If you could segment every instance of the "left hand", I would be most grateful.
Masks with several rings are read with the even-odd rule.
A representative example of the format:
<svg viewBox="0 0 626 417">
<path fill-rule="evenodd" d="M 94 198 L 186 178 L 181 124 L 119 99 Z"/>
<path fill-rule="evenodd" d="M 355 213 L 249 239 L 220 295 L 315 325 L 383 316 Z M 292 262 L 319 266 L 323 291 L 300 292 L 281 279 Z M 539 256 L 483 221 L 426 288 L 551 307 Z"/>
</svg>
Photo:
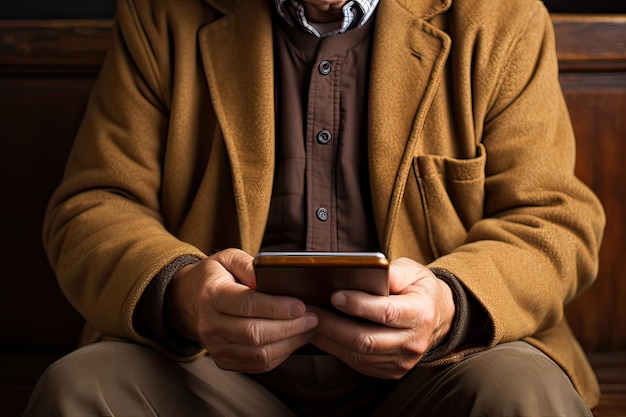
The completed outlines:
<svg viewBox="0 0 626 417">
<path fill-rule="evenodd" d="M 389 270 L 390 290 L 390 297 L 376 296 L 359 291 L 345 290 L 337 291 L 330 300 L 337 309 L 352 316 L 368 319 L 370 322 L 354 320 L 320 308 L 310 307 L 319 315 L 320 321 L 316 329 L 317 335 L 312 343 L 322 350 L 337 357 L 359 372 L 371 376 L 383 379 L 398 379 L 402 377 L 416 365 L 430 346 L 437 344 L 445 338 L 451 328 L 455 313 L 454 299 L 450 287 L 443 281 L 437 278 L 427 267 L 407 258 L 401 258 L 391 262 Z"/>
</svg>

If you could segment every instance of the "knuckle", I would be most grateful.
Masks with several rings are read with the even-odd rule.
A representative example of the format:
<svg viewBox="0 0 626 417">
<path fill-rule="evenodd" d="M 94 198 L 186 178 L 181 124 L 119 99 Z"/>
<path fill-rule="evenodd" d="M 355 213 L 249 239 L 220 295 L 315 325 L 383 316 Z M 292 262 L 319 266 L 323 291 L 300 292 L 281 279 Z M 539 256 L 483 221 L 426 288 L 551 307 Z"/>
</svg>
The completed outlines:
<svg viewBox="0 0 626 417">
<path fill-rule="evenodd" d="M 421 358 L 426 352 L 430 348 L 430 344 L 426 338 L 418 337 L 411 343 L 405 349 L 406 354 L 413 357 Z"/>
<path fill-rule="evenodd" d="M 246 339 L 248 343 L 254 346 L 259 346 L 263 345 L 263 330 L 262 326 L 260 322 L 256 320 L 252 320 L 247 324 L 246 335 Z"/>
<path fill-rule="evenodd" d="M 369 333 L 364 332 L 359 334 L 356 338 L 354 342 L 354 347 L 356 354 L 364 353 L 367 354 L 371 353 L 375 350 L 376 344 L 375 338 Z"/>
<path fill-rule="evenodd" d="M 359 369 L 361 362 L 361 355 L 357 352 L 352 351 L 348 353 L 348 361 L 347 361 L 350 366 L 356 369 Z"/>
<path fill-rule="evenodd" d="M 413 327 L 420 328 L 424 330 L 434 329 L 437 321 L 437 314 L 434 308 L 422 308 L 414 315 L 413 320 Z"/>
<path fill-rule="evenodd" d="M 388 300 L 383 307 L 382 316 L 383 324 L 393 323 L 399 319 L 400 312 L 396 305 Z"/>
<path fill-rule="evenodd" d="M 399 378 L 400 377 L 404 375 L 413 369 L 414 366 L 412 361 L 408 360 L 399 360 L 396 366 L 399 373 L 397 374 Z"/>
<path fill-rule="evenodd" d="M 225 249 L 215 253 L 212 257 L 214 259 L 218 262 L 224 264 L 224 263 L 228 263 L 234 256 L 234 249 L 232 248 L 229 248 Z"/>
<path fill-rule="evenodd" d="M 267 346 L 263 346 L 257 351 L 255 360 L 260 367 L 262 371 L 268 371 L 272 369 L 272 356 L 270 350 Z"/>
<path fill-rule="evenodd" d="M 253 299 L 248 295 L 250 295 L 249 293 L 245 293 L 241 298 L 239 305 L 240 310 L 241 314 L 245 317 L 251 317 L 254 315 L 255 303 Z"/>
<path fill-rule="evenodd" d="M 432 311 L 429 311 L 428 313 L 424 315 L 423 320 L 423 326 L 424 328 L 434 330 L 437 326 L 437 318 L 436 314 Z"/>
<path fill-rule="evenodd" d="M 404 356 L 396 358 L 392 363 L 391 371 L 388 376 L 392 379 L 399 379 L 403 377 L 413 369 L 418 361 L 419 356 L 408 355 L 404 355 Z"/>
</svg>

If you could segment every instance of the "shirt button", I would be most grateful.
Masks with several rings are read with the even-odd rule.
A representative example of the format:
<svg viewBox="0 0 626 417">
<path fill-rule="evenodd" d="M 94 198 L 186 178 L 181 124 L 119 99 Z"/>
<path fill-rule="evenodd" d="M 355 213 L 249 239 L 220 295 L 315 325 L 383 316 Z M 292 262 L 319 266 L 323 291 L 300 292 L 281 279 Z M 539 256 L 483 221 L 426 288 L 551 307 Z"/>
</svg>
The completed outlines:
<svg viewBox="0 0 626 417">
<path fill-rule="evenodd" d="M 329 61 L 325 60 L 324 60 L 320 62 L 319 67 L 319 72 L 323 75 L 328 75 L 331 71 L 331 64 Z"/>
<path fill-rule="evenodd" d="M 328 129 L 324 129 L 320 131 L 319 131 L 317 135 L 317 141 L 321 144 L 327 144 L 331 141 L 332 137 L 331 133 Z"/>
<path fill-rule="evenodd" d="M 321 207 L 317 209 L 316 213 L 317 219 L 323 222 L 327 221 L 329 214 L 327 209 L 323 207 Z"/>
</svg>

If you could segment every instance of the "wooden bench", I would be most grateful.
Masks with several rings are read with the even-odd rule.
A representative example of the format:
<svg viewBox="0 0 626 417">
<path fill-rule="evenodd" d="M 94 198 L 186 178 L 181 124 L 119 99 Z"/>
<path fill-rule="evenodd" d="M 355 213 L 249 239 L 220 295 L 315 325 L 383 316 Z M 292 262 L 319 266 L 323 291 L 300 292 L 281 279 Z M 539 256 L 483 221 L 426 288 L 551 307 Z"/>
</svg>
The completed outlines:
<svg viewBox="0 0 626 417">
<path fill-rule="evenodd" d="M 0 189 L 4 195 L 0 207 L 0 234 L 3 245 L 0 257 L 3 270 L 0 294 L 0 416 L 20 416 L 36 380 L 48 364 L 76 347 L 83 320 L 64 298 L 50 269 L 41 245 L 41 219 L 49 196 L 61 177 L 65 160 L 92 86 L 110 41 L 111 20 L 80 20 L 64 21 L 48 20 L 44 21 L 0 21 Z M 626 280 L 621 278 L 626 270 L 626 227 L 624 217 L 626 213 L 626 161 L 622 161 L 626 153 L 626 15 L 600 16 L 570 15 L 554 15 L 562 83 L 578 139 L 577 172 L 581 179 L 592 187 L 604 203 L 608 224 L 601 252 L 601 265 L 599 279 L 585 294 L 568 306 L 567 315 L 577 336 L 588 353 L 602 385 L 603 397 L 594 411 L 596 416 L 626 416 L 626 301 Z"/>
</svg>

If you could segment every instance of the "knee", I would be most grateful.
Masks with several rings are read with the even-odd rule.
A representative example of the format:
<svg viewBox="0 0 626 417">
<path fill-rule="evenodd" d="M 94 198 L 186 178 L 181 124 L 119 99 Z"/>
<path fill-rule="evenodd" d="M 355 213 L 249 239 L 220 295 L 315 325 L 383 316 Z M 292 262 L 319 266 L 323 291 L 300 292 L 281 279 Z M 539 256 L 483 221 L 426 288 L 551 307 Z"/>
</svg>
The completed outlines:
<svg viewBox="0 0 626 417">
<path fill-rule="evenodd" d="M 71 415 L 72 410 L 66 410 L 68 404 L 73 404 L 77 398 L 83 401 L 89 401 L 89 396 L 93 396 L 99 391 L 96 386 L 98 378 L 94 376 L 95 372 L 90 371 L 90 365 L 85 352 L 79 350 L 60 359 L 48 367 L 41 376 L 34 388 L 25 412 L 24 417 L 43 415 L 59 416 L 64 415 Z"/>
<path fill-rule="evenodd" d="M 503 347 L 498 347 L 468 360 L 462 372 L 464 383 L 480 391 L 487 391 L 503 398 L 511 397 L 516 398 L 516 393 L 526 393 L 530 390 L 541 390 L 546 387 L 554 386 L 554 382 L 569 382 L 559 367 L 552 361 L 540 352 L 531 351 L 527 352 Z"/>
<path fill-rule="evenodd" d="M 96 410 L 98 415 L 111 415 L 108 409 L 113 397 L 116 401 L 132 395 L 132 384 L 129 380 L 129 372 L 144 365 L 157 365 L 153 363 L 145 363 L 159 360 L 157 355 L 145 348 L 130 343 L 120 342 L 101 342 L 76 350 L 49 366 L 39 379 L 32 393 L 24 416 L 55 415 L 84 415 L 85 409 Z"/>
<path fill-rule="evenodd" d="M 590 416 L 591 412 L 575 390 L 570 380 L 558 365 L 540 351 L 522 342 L 517 342 L 508 346 L 504 345 L 493 349 L 468 360 L 460 374 L 460 385 L 465 393 L 464 397 L 471 399 L 468 409 L 472 410 L 469 415 L 513 415 Z"/>
</svg>

